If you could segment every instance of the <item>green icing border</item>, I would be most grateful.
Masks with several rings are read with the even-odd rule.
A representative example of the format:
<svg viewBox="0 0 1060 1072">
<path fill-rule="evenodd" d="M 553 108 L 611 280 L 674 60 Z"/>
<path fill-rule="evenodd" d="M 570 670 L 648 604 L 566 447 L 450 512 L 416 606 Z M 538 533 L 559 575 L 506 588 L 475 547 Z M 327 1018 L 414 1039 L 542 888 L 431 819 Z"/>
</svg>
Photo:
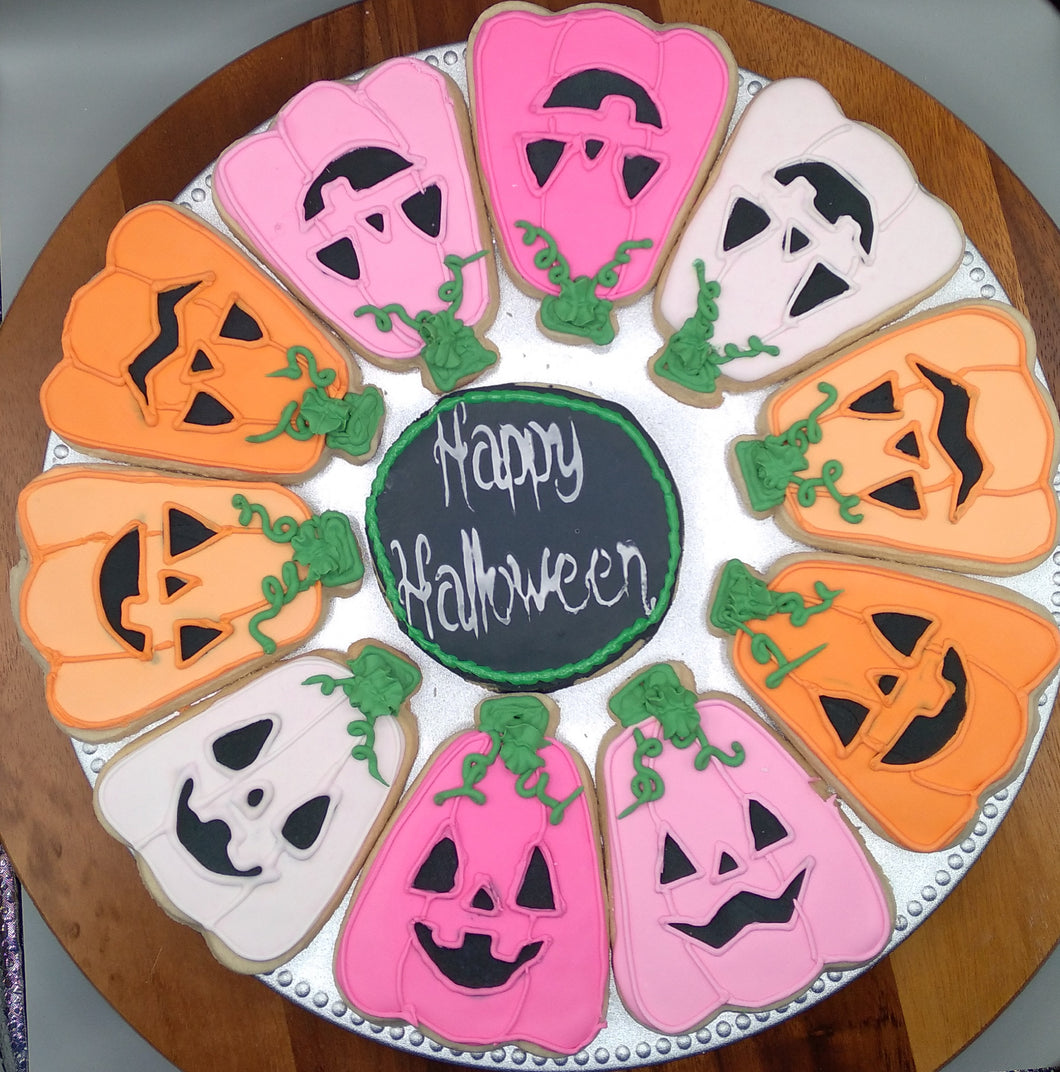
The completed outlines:
<svg viewBox="0 0 1060 1072">
<path fill-rule="evenodd" d="M 555 687 L 571 680 L 592 675 L 617 658 L 643 634 L 659 624 L 671 605 L 682 551 L 682 520 L 679 500 L 670 471 L 646 432 L 629 411 L 557 388 L 501 387 L 473 389 L 448 395 L 406 427 L 379 464 L 366 505 L 365 528 L 376 571 L 382 583 L 386 601 L 401 626 L 414 643 L 446 667 L 475 680 L 515 690 Z M 397 592 L 396 581 L 380 537 L 375 501 L 384 488 L 390 469 L 412 440 L 435 421 L 439 414 L 449 412 L 461 403 L 474 404 L 478 402 L 532 402 L 590 414 L 619 426 L 635 445 L 662 491 L 669 528 L 667 541 L 670 550 L 664 582 L 652 614 L 639 618 L 608 643 L 579 661 L 535 672 L 505 672 L 451 655 L 409 622 Z"/>
</svg>

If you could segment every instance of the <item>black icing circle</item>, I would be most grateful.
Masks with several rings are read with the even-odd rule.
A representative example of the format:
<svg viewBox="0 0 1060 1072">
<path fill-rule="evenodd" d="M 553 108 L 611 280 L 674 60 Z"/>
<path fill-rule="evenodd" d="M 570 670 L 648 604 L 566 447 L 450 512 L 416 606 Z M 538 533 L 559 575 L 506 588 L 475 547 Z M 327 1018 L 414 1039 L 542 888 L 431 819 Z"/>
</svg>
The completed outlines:
<svg viewBox="0 0 1060 1072">
<path fill-rule="evenodd" d="M 451 670 L 498 689 L 550 690 L 594 674 L 657 628 L 672 601 L 681 553 L 681 508 L 674 481 L 655 444 L 627 409 L 612 403 L 553 388 L 506 386 L 450 394 L 406 428 L 379 465 L 367 505 L 366 528 L 376 569 L 389 605 L 405 632 L 419 647 Z"/>
</svg>

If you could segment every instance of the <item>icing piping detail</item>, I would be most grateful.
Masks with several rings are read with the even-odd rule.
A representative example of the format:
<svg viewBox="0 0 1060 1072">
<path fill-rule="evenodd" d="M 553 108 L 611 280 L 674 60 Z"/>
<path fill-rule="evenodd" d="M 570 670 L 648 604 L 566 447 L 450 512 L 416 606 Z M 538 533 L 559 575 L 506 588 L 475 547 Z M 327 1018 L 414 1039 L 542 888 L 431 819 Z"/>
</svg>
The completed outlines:
<svg viewBox="0 0 1060 1072">
<path fill-rule="evenodd" d="M 302 683 L 307 686 L 318 685 L 324 696 L 329 696 L 338 688 L 344 692 L 350 704 L 366 717 L 348 723 L 347 730 L 352 737 L 363 737 L 365 741 L 352 747 L 351 757 L 366 762 L 371 776 L 384 785 L 390 785 L 379 771 L 375 748 L 375 722 L 379 717 L 396 715 L 405 702 L 419 686 L 422 676 L 416 667 L 385 649 L 368 644 L 356 658 L 346 661 L 352 676 L 340 679 L 326 674 L 312 675 Z"/>
<path fill-rule="evenodd" d="M 823 488 L 838 505 L 841 519 L 851 524 L 859 524 L 865 516 L 852 510 L 861 501 L 857 494 L 842 494 L 835 485 L 844 470 L 840 461 L 832 459 L 823 462 L 819 477 L 800 477 L 795 475 L 808 467 L 806 452 L 808 446 L 821 441 L 823 431 L 818 418 L 835 403 L 839 393 L 832 385 L 822 381 L 816 385 L 825 398 L 805 419 L 795 421 L 783 434 L 739 441 L 735 447 L 736 457 L 745 482 L 750 503 L 755 511 L 764 512 L 782 504 L 788 485 L 796 485 L 798 505 L 808 508 L 816 502 L 818 489 Z"/>
<path fill-rule="evenodd" d="M 485 793 L 475 787 L 485 776 L 491 765 L 499 758 L 504 766 L 516 777 L 516 793 L 527 800 L 536 797 L 549 811 L 549 824 L 556 825 L 562 820 L 564 811 L 584 790 L 580 785 L 561 801 L 547 794 L 550 773 L 539 770 L 546 764 L 538 752 L 551 743 L 545 737 L 548 721 L 548 709 L 537 697 L 526 695 L 492 698 L 483 702 L 480 708 L 480 730 L 490 735 L 491 745 L 488 753 L 472 753 L 465 757 L 462 766 L 462 786 L 436 793 L 434 800 L 439 805 L 451 798 L 466 796 L 479 806 L 486 803 Z M 532 785 L 528 779 L 535 775 Z"/>
<path fill-rule="evenodd" d="M 733 559 L 725 564 L 709 612 L 710 624 L 733 637 L 741 630 L 751 638 L 751 652 L 757 662 L 763 665 L 774 659 L 778 667 L 764 679 L 768 688 L 777 688 L 787 675 L 824 649 L 824 643 L 789 660 L 765 632 L 757 632 L 748 626 L 748 621 L 764 621 L 774 615 L 786 615 L 793 626 L 801 627 L 813 616 L 831 608 L 833 601 L 842 593 L 842 589 L 830 590 L 821 580 L 814 583 L 814 591 L 822 602 L 808 607 L 798 592 L 777 593 L 770 590 L 762 580 L 754 576 L 741 560 Z"/>
<path fill-rule="evenodd" d="M 625 241 L 619 244 L 612 260 L 604 265 L 592 276 L 582 275 L 572 279 L 569 262 L 558 249 L 555 239 L 545 230 L 525 220 L 518 220 L 514 225 L 524 231 L 523 243 L 528 246 L 541 239 L 546 245 L 534 254 L 533 263 L 536 268 L 547 273 L 548 282 L 559 287 L 559 295 L 546 295 L 542 300 L 540 311 L 542 326 L 553 332 L 571 334 L 588 339 L 598 345 L 606 345 L 614 341 L 615 333 L 610 317 L 614 302 L 596 295 L 597 288 L 611 289 L 618 283 L 618 268 L 630 262 L 630 250 L 652 248 L 652 239 Z"/>
<path fill-rule="evenodd" d="M 636 724 L 653 718 L 662 728 L 664 739 L 682 751 L 697 743 L 698 749 L 692 764 L 697 771 L 705 770 L 712 758 L 729 767 L 739 766 L 745 759 L 745 750 L 738 741 L 732 741 L 729 753 L 711 744 L 702 728 L 697 695 L 682 685 L 672 665 L 659 662 L 633 679 L 612 697 L 607 707 L 624 728 L 634 727 L 636 750 L 633 762 L 636 773 L 630 786 L 635 799 L 617 818 L 622 819 L 641 805 L 662 798 L 665 788 L 662 777 L 645 764 L 643 760 L 659 756 L 663 750 L 663 743 L 658 737 L 646 737 Z"/>
<path fill-rule="evenodd" d="M 348 517 L 338 511 L 327 510 L 300 523 L 288 515 L 271 522 L 264 506 L 252 503 L 240 492 L 232 498 L 232 504 L 239 512 L 239 524 L 249 526 L 256 515 L 260 519 L 262 534 L 275 543 L 290 543 L 293 550 L 293 559 L 283 564 L 280 577 L 268 576 L 262 580 L 262 592 L 269 606 L 252 617 L 248 626 L 249 632 L 266 654 L 274 654 L 277 643 L 261 631 L 260 624 L 277 616 L 285 605 L 317 582 L 330 588 L 352 584 L 363 578 L 364 567 Z M 305 576 L 300 573 L 299 566 L 306 568 Z"/>
<path fill-rule="evenodd" d="M 302 370 L 298 362 L 300 356 L 306 361 L 306 373 L 312 385 L 304 391 L 301 401 L 292 400 L 285 406 L 275 427 L 267 432 L 246 437 L 247 442 L 260 443 L 269 441 L 285 433 L 295 440 L 304 441 L 315 435 L 323 435 L 328 448 L 342 451 L 354 457 L 362 457 L 369 453 L 384 413 L 383 397 L 376 387 L 367 384 L 362 393 L 348 392 L 340 398 L 331 397 L 324 389 L 334 383 L 336 373 L 333 369 L 318 370 L 313 353 L 305 347 L 296 345 L 288 349 L 286 366 L 268 373 L 268 377 L 302 378 Z"/>
<path fill-rule="evenodd" d="M 497 356 L 484 346 L 472 329 L 456 316 L 463 299 L 463 268 L 485 256 L 486 250 L 481 250 L 465 258 L 452 254 L 445 255 L 443 262 L 452 274 L 452 280 L 442 283 L 437 294 L 448 307 L 435 313 L 425 309 L 412 317 L 400 303 L 392 303 L 382 307 L 366 304 L 356 309 L 353 314 L 358 317 L 372 313 L 378 330 L 389 333 L 392 329 L 394 317 L 418 333 L 425 344 L 420 355 L 437 388 L 442 391 L 452 390 L 461 379 L 482 372 L 497 362 Z"/>
<path fill-rule="evenodd" d="M 746 349 L 742 350 L 732 343 L 725 344 L 720 352 L 713 342 L 714 326 L 719 314 L 717 299 L 721 292 L 720 282 L 706 280 L 704 260 L 697 258 L 692 262 L 698 284 L 695 310 L 670 338 L 654 365 L 656 374 L 687 389 L 704 394 L 714 393 L 720 366 L 734 360 L 762 355 L 779 356 L 780 348 L 762 342 L 758 335 L 749 336 Z"/>
</svg>

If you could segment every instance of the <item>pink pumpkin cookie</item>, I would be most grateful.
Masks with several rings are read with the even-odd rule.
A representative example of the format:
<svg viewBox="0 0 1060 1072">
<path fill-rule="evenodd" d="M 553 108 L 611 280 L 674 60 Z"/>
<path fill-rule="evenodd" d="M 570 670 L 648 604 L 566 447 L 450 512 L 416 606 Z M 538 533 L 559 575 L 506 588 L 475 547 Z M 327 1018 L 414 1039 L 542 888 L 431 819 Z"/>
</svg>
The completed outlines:
<svg viewBox="0 0 1060 1072">
<path fill-rule="evenodd" d="M 445 75 L 417 59 L 399 58 L 382 63 L 355 82 L 319 82 L 309 85 L 283 107 L 270 129 L 239 141 L 222 154 L 215 167 L 213 190 L 218 209 L 235 232 L 299 295 L 369 359 L 392 369 L 408 369 L 419 363 L 426 386 L 444 392 L 471 379 L 497 360 L 476 334 L 490 326 L 496 307 L 496 280 L 476 173 L 468 166 L 470 140 L 464 103 L 456 86 Z"/>
<path fill-rule="evenodd" d="M 690 404 L 706 406 L 719 402 L 718 377 L 729 390 L 751 387 L 787 376 L 904 313 L 956 271 L 965 247 L 962 226 L 951 209 L 922 188 L 903 150 L 877 128 L 847 118 L 829 93 L 815 81 L 790 77 L 765 86 L 748 105 L 666 265 L 655 295 L 655 319 L 667 345 L 650 363 L 651 376 L 661 388 Z"/>
<path fill-rule="evenodd" d="M 759 1009 L 775 1007 L 801 993 L 829 966 L 862 964 L 882 952 L 892 932 L 892 907 L 879 875 L 832 798 L 823 798 L 814 780 L 767 729 L 734 701 L 721 695 L 697 699 L 683 667 L 663 663 L 638 674 L 613 696 L 609 706 L 619 724 L 601 745 L 597 777 L 604 814 L 613 921 L 613 967 L 620 996 L 637 1020 L 668 1035 L 691 1031 L 725 1007 Z"/>
<path fill-rule="evenodd" d="M 491 1049 L 513 1041 L 552 1054 L 573 1054 L 588 1044 L 601 1028 L 609 978 L 605 901 L 590 777 L 574 754 L 547 734 L 556 714 L 539 696 L 517 695 L 486 699 L 478 709 L 478 729 L 461 732 L 441 746 L 405 798 L 357 887 L 336 948 L 335 977 L 348 1002 L 370 1020 L 404 1020 L 446 1043 L 464 1049 Z"/>
<path fill-rule="evenodd" d="M 697 26 L 661 26 L 627 9 L 586 6 L 556 15 L 529 4 L 504 3 L 483 13 L 469 39 L 469 81 L 477 151 L 501 252 L 518 285 L 545 298 L 538 317 L 543 330 L 566 341 L 608 344 L 615 334 L 612 304 L 631 301 L 653 285 L 669 242 L 700 186 L 724 136 L 733 107 L 737 83 L 736 63 L 721 37 Z"/>
</svg>

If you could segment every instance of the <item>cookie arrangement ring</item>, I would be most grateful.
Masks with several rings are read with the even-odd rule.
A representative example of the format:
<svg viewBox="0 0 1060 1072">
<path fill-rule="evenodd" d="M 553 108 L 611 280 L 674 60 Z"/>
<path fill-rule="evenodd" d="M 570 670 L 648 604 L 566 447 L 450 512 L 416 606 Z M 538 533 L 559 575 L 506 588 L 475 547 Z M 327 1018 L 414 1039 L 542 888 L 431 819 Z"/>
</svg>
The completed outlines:
<svg viewBox="0 0 1060 1072">
<path fill-rule="evenodd" d="M 567 391 L 602 399 L 633 414 L 667 464 L 680 498 L 684 536 L 679 580 L 671 605 L 626 664 L 606 666 L 594 676 L 557 689 L 553 697 L 562 714 L 557 739 L 576 748 L 590 767 L 609 722 L 609 700 L 635 672 L 657 662 L 678 661 L 691 669 L 697 688 L 729 692 L 761 717 L 761 705 L 732 669 L 724 640 L 706 630 L 706 608 L 720 564 L 737 557 L 763 570 L 783 555 L 806 548 L 772 521 L 749 515 L 727 470 L 725 456 L 731 440 L 756 433 L 755 418 L 770 390 L 741 391 L 708 413 L 698 413 L 653 386 L 643 374 L 646 358 L 659 349 L 649 295 L 615 313 L 621 329 L 605 353 L 541 337 L 533 327 L 536 303 L 500 269 L 497 317 L 488 335 L 500 355 L 499 364 L 476 380 L 475 389 L 511 384 L 554 384 Z M 840 799 L 840 809 L 891 888 L 894 902 L 891 933 L 877 955 L 884 955 L 929 914 L 977 856 L 1004 815 L 1041 738 L 1056 685 L 1038 699 L 1040 711 L 1013 778 L 981 801 L 980 814 L 961 831 L 962 839 L 930 853 L 910 852 L 877 835 Z M 298 652 L 327 648 L 344 651 L 355 637 L 372 636 L 414 659 L 424 678 L 412 707 L 419 720 L 420 750 L 410 775 L 423 772 L 429 756 L 454 734 L 468 729 L 473 712 L 489 693 L 415 650 L 395 619 L 381 589 L 367 577 L 358 596 L 331 602 L 323 625 Z M 782 1004 L 751 1012 L 727 1008 L 668 1036 L 645 1030 L 613 994 L 606 1009 L 607 1025 L 577 1054 L 607 1067 L 656 1061 L 720 1046 L 784 1019 L 828 995 L 874 961 L 848 968 L 829 960 L 825 971 Z M 351 899 L 346 897 L 310 945 L 262 977 L 266 984 L 336 1024 L 405 1049 L 470 1065 L 476 1058 L 454 1051 L 412 1025 L 388 1022 L 386 1032 L 349 1008 L 336 984 L 331 955 Z M 355 468 L 338 458 L 293 488 L 315 514 L 329 509 L 347 513 L 364 533 L 364 511 L 378 466 L 401 435 L 434 402 L 417 379 L 361 364 L 362 379 L 385 393 L 387 415 L 378 452 L 369 464 Z M 1004 300 L 1000 285 L 978 253 L 969 244 L 955 277 L 917 307 L 918 311 L 966 298 Z M 1048 606 L 1054 587 L 1049 558 L 1044 565 L 1004 581 L 1010 588 Z M 178 197 L 181 206 L 224 230 L 210 200 L 211 167 Z M 74 744 L 91 782 L 124 742 Z M 420 54 L 465 87 L 462 46 Z M 508 1043 L 489 1056 L 498 1067 L 521 1067 L 535 1050 Z M 752 73 L 740 71 L 737 115 L 767 82 Z M 53 436 L 47 463 L 78 461 L 76 452 Z"/>
</svg>

